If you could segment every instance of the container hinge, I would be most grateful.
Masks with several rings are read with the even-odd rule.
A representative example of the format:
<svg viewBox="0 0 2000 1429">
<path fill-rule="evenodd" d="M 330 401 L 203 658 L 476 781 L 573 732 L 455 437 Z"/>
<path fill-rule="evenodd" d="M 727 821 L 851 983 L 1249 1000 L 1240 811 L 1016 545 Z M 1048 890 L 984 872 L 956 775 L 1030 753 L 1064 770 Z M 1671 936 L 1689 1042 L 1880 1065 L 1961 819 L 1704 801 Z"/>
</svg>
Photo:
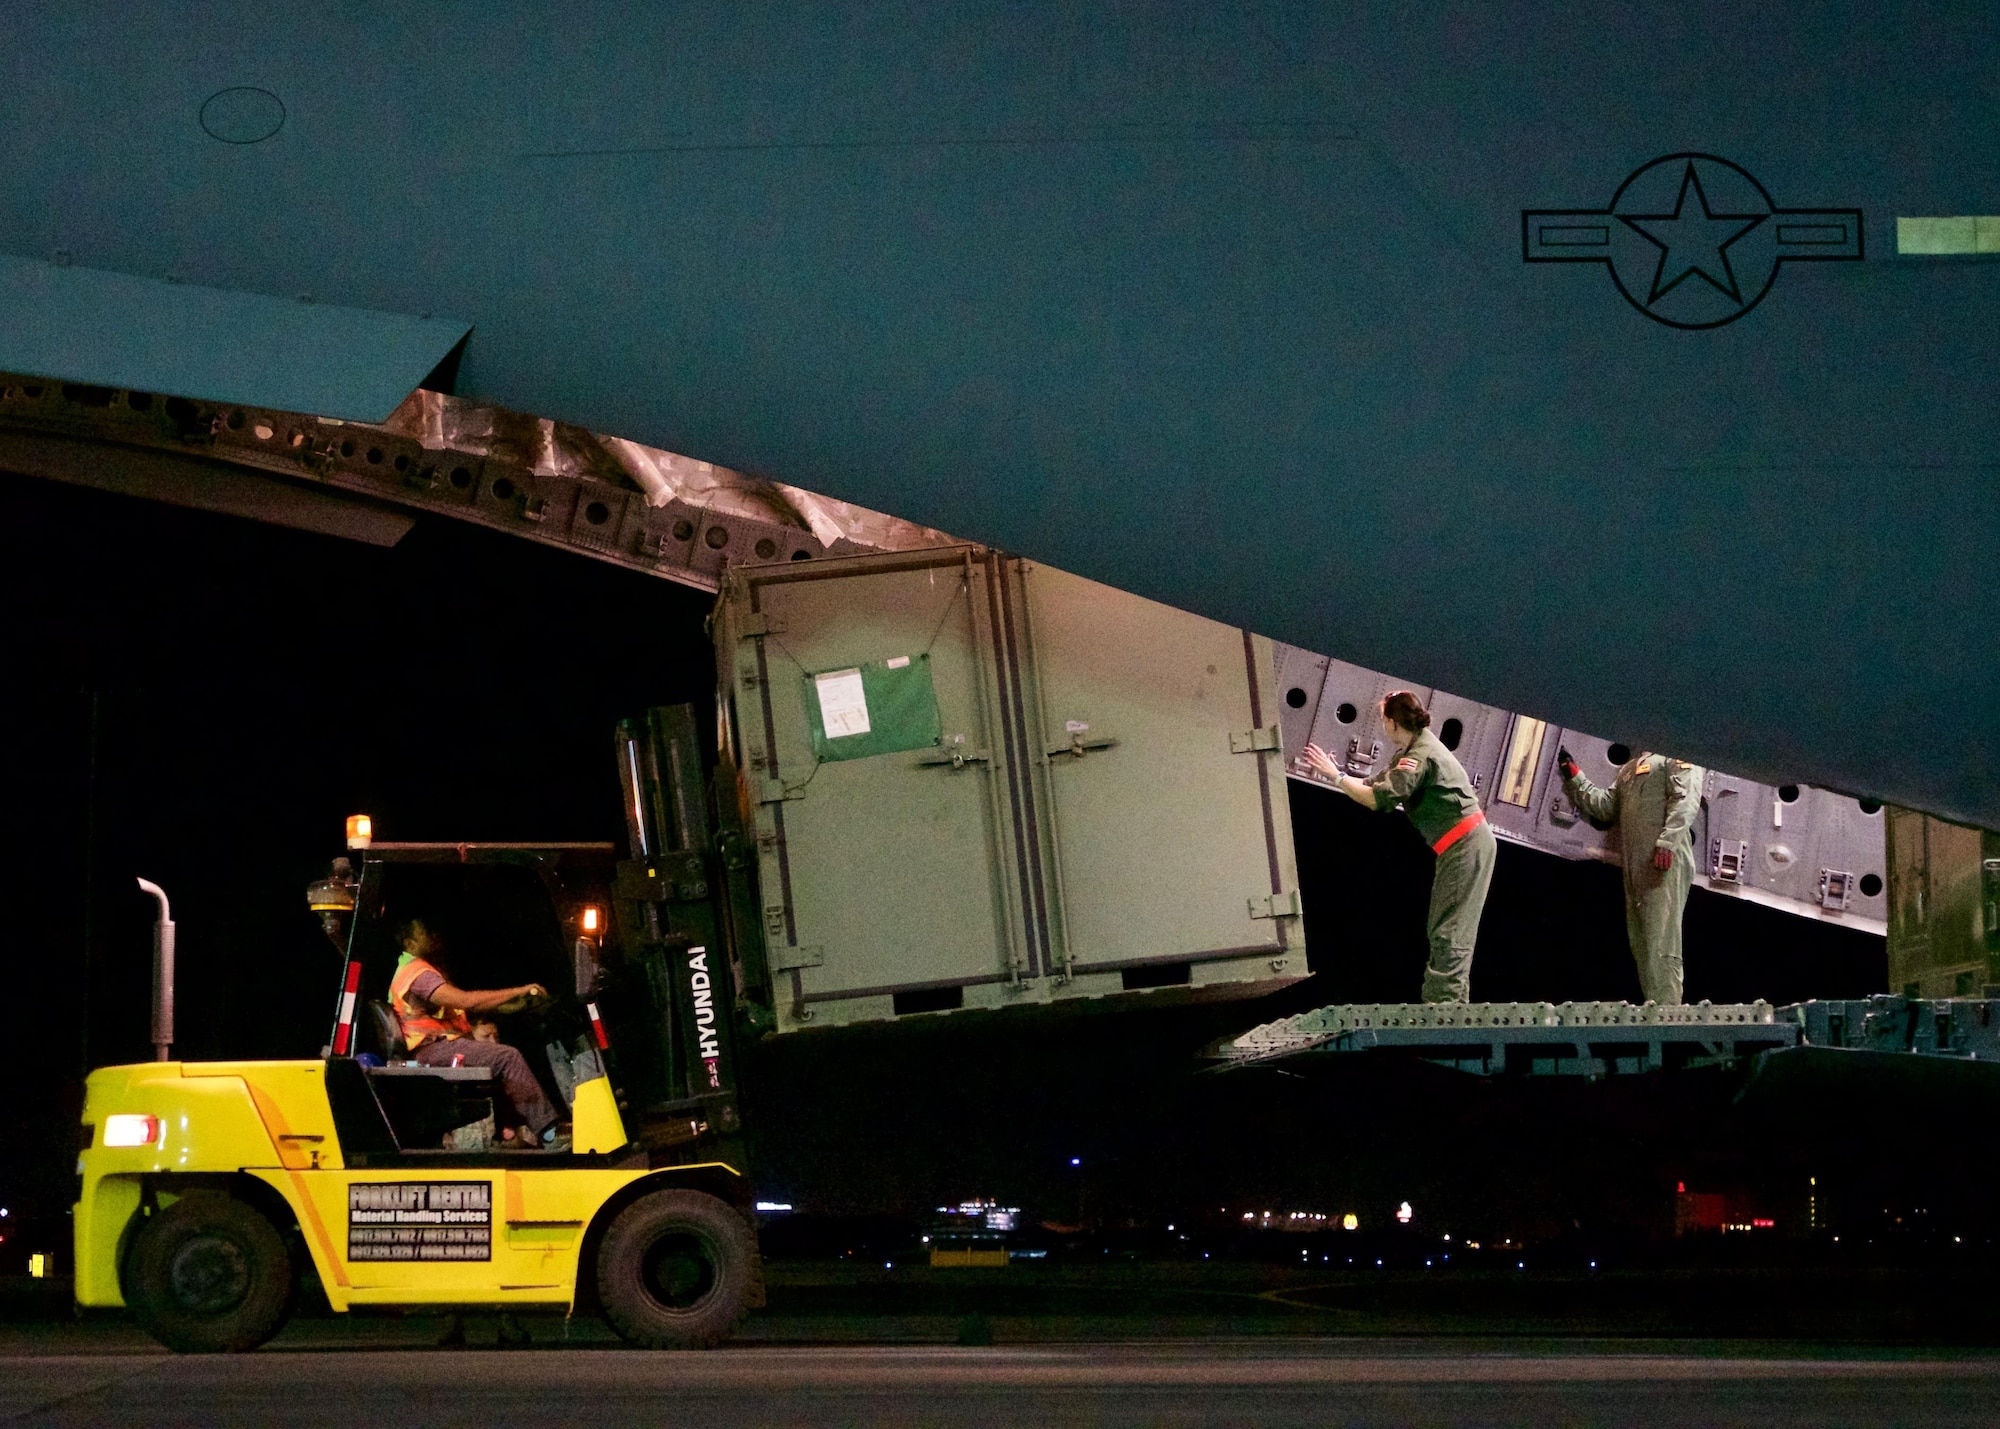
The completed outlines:
<svg viewBox="0 0 2000 1429">
<path fill-rule="evenodd" d="M 783 972 L 797 969 L 822 967 L 823 963 L 823 948 L 819 945 L 781 946 L 772 949 L 769 960 L 772 971 Z"/>
<path fill-rule="evenodd" d="M 753 612 L 742 615 L 737 630 L 738 639 L 746 639 L 782 633 L 785 627 L 782 621 L 765 612 Z"/>
<path fill-rule="evenodd" d="M 1299 892 L 1294 891 L 1254 896 L 1247 900 L 1249 915 L 1252 919 L 1272 919 L 1299 915 L 1301 911 Z"/>
<path fill-rule="evenodd" d="M 1230 736 L 1230 748 L 1232 753 L 1243 753 L 1275 751 L 1280 748 L 1279 727 L 1272 726 L 1241 732 L 1232 732 Z"/>
<path fill-rule="evenodd" d="M 805 789 L 803 784 L 794 786 L 767 780 L 763 784 L 758 797 L 758 803 L 769 804 L 805 798 Z"/>
</svg>

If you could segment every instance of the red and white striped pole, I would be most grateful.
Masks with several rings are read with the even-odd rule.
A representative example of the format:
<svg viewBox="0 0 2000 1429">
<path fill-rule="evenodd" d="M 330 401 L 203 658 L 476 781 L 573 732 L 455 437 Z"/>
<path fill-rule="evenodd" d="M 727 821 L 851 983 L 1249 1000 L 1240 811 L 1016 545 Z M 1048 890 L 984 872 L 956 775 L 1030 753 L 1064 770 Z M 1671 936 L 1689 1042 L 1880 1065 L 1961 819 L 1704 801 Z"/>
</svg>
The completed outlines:
<svg viewBox="0 0 2000 1429">
<path fill-rule="evenodd" d="M 358 1003 L 358 994 L 362 968 L 359 959 L 350 959 L 346 966 L 344 984 L 333 1042 L 333 1053 L 337 1056 L 346 1056 L 351 1045 L 353 1025 Z"/>
</svg>

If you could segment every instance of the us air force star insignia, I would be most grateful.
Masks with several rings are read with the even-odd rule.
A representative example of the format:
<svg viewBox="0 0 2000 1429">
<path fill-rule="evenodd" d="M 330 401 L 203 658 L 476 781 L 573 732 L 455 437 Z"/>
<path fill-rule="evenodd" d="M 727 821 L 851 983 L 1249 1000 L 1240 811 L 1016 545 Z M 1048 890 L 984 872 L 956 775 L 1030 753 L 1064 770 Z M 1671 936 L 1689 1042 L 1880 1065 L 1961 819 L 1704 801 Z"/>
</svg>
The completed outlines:
<svg viewBox="0 0 2000 1429">
<path fill-rule="evenodd" d="M 1860 209 L 1785 209 L 1775 206 L 1761 184 L 1738 165 L 1712 155 L 1682 152 L 1651 161 L 1626 178 L 1604 210 L 1523 210 L 1522 237 L 1524 262 L 1605 263 L 1621 293 L 1643 314 L 1669 326 L 1690 329 L 1719 327 L 1744 315 L 1770 290 L 1780 264 L 1789 261 L 1859 261 L 1864 256 Z"/>
</svg>

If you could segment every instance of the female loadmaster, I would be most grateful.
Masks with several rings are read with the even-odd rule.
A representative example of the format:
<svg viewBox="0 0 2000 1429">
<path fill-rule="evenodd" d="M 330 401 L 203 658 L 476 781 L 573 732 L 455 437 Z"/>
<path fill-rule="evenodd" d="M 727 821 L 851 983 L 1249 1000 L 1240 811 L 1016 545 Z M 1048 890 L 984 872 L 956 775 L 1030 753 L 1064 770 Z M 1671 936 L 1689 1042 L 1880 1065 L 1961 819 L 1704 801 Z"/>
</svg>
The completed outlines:
<svg viewBox="0 0 2000 1429">
<path fill-rule="evenodd" d="M 1430 715 L 1412 692 L 1398 691 L 1386 696 L 1380 710 L 1392 751 L 1388 769 L 1366 780 L 1350 777 L 1318 745 L 1307 745 L 1304 762 L 1353 800 L 1377 811 L 1401 806 L 1437 856 L 1428 921 L 1430 959 L 1424 980 L 1423 1000 L 1428 1003 L 1460 1003 L 1468 1000 L 1470 971 L 1479 924 L 1498 850 L 1470 779 L 1453 754 L 1429 731 Z"/>
</svg>

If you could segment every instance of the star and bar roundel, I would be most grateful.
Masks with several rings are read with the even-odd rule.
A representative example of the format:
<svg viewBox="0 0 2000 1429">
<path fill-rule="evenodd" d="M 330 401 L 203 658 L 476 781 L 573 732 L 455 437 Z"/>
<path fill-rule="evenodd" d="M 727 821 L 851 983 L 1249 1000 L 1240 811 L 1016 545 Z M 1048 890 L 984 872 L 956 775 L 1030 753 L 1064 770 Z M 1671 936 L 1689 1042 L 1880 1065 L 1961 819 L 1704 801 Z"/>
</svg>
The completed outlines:
<svg viewBox="0 0 2000 1429">
<path fill-rule="evenodd" d="M 1800 261 L 1858 261 L 1864 257 L 1861 209 L 1780 209 L 1759 182 L 1740 166 L 1711 154 L 1681 153 L 1657 158 L 1630 174 L 1603 209 L 1522 211 L 1524 261 L 1606 264 L 1622 295 L 1645 316 L 1678 329 L 1722 327 L 1753 309 L 1769 290 L 1782 263 Z"/>
</svg>

